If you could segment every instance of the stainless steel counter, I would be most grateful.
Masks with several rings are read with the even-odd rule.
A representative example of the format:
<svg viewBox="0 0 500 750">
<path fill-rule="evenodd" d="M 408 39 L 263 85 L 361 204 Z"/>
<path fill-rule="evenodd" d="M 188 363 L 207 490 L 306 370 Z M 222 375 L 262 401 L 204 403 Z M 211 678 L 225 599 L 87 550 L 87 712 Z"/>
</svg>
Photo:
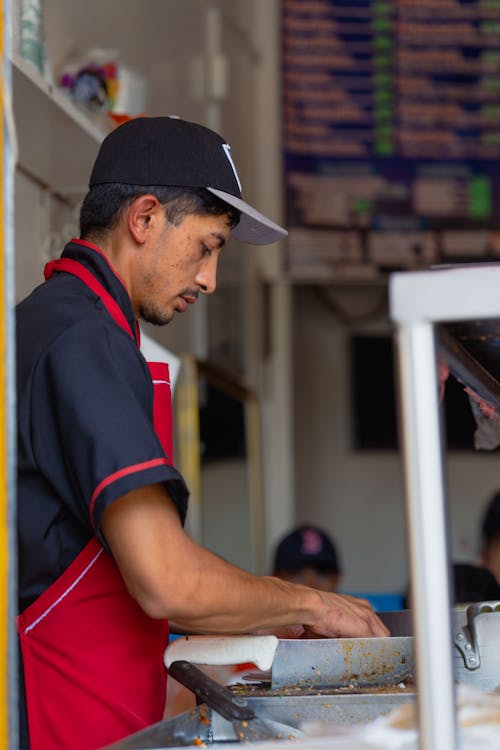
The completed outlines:
<svg viewBox="0 0 500 750">
<path fill-rule="evenodd" d="M 387 713 L 401 705 L 416 700 L 412 688 L 394 688 L 355 693 L 340 692 L 303 695 L 245 695 L 245 700 L 260 718 L 278 721 L 293 727 L 298 727 L 305 722 L 319 722 L 323 724 L 349 725 L 362 724 Z M 192 710 L 152 726 L 104 749 L 109 750 L 165 750 L 169 748 L 202 745 L 218 746 L 239 741 L 231 723 L 203 704 Z"/>
</svg>

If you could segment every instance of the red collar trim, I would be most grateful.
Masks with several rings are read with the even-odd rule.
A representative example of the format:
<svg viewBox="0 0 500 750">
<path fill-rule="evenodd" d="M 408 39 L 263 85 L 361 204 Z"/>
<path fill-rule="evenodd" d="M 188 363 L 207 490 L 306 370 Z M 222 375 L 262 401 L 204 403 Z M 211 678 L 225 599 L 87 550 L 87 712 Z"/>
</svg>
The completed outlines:
<svg viewBox="0 0 500 750">
<path fill-rule="evenodd" d="M 80 245 L 88 248 L 98 253 L 106 262 L 112 272 L 118 280 L 122 285 L 130 299 L 130 296 L 126 287 L 123 281 L 119 275 L 115 270 L 111 264 L 108 258 L 102 251 L 99 247 L 85 240 L 76 238 L 72 238 L 69 243 Z M 135 321 L 136 337 L 136 341 L 139 348 L 140 348 L 140 329 L 138 320 Z"/>
<path fill-rule="evenodd" d="M 111 264 L 108 258 L 99 247 L 87 241 L 81 239 L 73 238 L 70 241 L 70 243 L 79 245 L 84 246 L 98 253 L 106 262 L 110 269 L 128 293 L 127 289 L 123 281 L 119 275 Z"/>
</svg>

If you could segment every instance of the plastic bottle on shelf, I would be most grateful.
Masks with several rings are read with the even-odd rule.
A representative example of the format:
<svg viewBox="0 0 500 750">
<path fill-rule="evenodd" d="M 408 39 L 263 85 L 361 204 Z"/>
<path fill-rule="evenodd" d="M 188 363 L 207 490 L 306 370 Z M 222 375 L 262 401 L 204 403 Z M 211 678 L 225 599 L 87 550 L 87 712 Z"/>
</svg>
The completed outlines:
<svg viewBox="0 0 500 750">
<path fill-rule="evenodd" d="M 19 53 L 22 58 L 31 62 L 43 75 L 45 66 L 45 43 L 43 23 L 44 8 L 44 4 L 43 0 L 21 0 L 18 10 L 19 16 L 18 20 L 19 32 Z"/>
</svg>

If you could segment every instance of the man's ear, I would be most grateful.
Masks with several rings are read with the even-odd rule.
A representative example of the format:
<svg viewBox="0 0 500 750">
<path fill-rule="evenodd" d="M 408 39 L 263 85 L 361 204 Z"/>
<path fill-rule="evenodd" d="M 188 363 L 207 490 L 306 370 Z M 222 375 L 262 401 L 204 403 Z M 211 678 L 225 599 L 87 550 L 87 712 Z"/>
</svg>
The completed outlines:
<svg viewBox="0 0 500 750">
<path fill-rule="evenodd" d="M 158 199 L 150 194 L 144 194 L 135 199 L 130 205 L 127 211 L 127 221 L 129 230 L 138 244 L 144 244 L 148 236 L 148 232 L 153 218 L 157 213 L 160 206 Z"/>
</svg>

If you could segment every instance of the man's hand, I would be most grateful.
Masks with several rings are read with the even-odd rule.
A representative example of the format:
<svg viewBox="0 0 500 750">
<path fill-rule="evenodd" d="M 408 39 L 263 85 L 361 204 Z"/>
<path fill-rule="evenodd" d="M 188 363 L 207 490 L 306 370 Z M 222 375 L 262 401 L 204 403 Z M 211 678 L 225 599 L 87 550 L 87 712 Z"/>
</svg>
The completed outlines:
<svg viewBox="0 0 500 750">
<path fill-rule="evenodd" d="M 368 637 L 389 636 L 390 632 L 378 617 L 370 603 L 366 600 L 346 595 L 322 592 L 318 592 L 324 600 L 325 612 L 316 622 L 304 627 L 302 638 L 327 637 L 357 637 L 361 638 Z"/>
<path fill-rule="evenodd" d="M 304 639 L 328 637 L 385 637 L 390 636 L 390 632 L 378 617 L 369 602 L 363 599 L 350 596 L 323 592 L 318 592 L 320 597 L 323 601 L 324 613 L 311 625 L 286 625 L 272 629 L 264 629 L 256 631 L 255 634 L 275 634 L 278 638 L 291 639 Z"/>
</svg>

